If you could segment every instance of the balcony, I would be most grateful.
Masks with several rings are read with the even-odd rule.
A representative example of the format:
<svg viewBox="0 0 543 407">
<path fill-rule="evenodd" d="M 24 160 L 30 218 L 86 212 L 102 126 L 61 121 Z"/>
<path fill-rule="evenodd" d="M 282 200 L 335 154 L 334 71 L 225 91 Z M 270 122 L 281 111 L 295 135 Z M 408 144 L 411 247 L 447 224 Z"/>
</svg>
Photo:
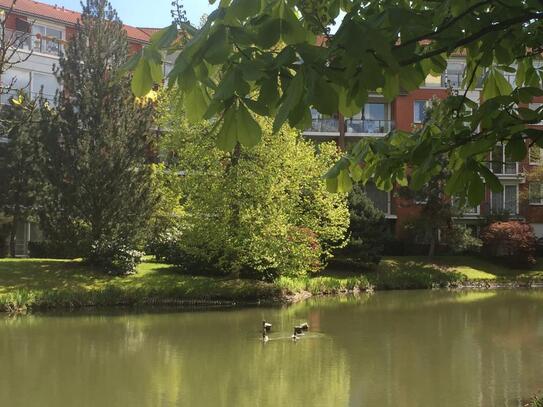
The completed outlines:
<svg viewBox="0 0 543 407">
<path fill-rule="evenodd" d="M 337 137 L 339 134 L 339 120 L 334 118 L 317 118 L 312 120 L 312 124 L 310 128 L 304 131 L 304 134 L 308 135 L 319 136 L 330 136 Z"/>
<path fill-rule="evenodd" d="M 394 121 L 390 120 L 370 120 L 350 119 L 345 121 L 346 135 L 384 135 L 395 129 Z"/>
</svg>

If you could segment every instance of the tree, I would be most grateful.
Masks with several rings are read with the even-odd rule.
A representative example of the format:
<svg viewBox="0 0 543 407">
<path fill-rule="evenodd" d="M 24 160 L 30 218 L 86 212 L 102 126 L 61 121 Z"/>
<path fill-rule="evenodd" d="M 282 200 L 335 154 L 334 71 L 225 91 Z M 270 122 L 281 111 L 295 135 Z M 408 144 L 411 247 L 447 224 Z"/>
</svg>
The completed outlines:
<svg viewBox="0 0 543 407">
<path fill-rule="evenodd" d="M 155 201 L 151 166 L 148 159 L 153 138 L 153 104 L 134 99 L 130 89 L 130 79 L 119 68 L 127 60 L 128 42 L 121 22 L 107 0 L 87 0 L 75 36 L 68 44 L 57 75 L 64 91 L 59 95 L 58 108 L 53 110 L 47 103 L 42 107 L 41 136 L 45 157 L 42 171 L 46 181 L 46 193 L 40 206 L 40 219 L 43 230 L 52 241 L 78 247 L 89 262 L 101 263 L 103 252 L 112 253 L 118 248 L 126 252 L 141 246 Z"/>
<path fill-rule="evenodd" d="M 381 259 L 387 237 L 387 232 L 386 221 L 384 213 L 375 207 L 372 201 L 367 197 L 363 188 L 359 186 L 355 186 L 349 195 L 348 201 L 350 216 L 350 225 L 349 227 L 350 237 L 348 245 L 340 252 L 350 260 L 365 264 L 373 263 L 377 264 Z"/>
<path fill-rule="evenodd" d="M 8 230 L 9 242 L 9 255 L 15 257 L 17 227 L 20 222 L 25 221 L 34 213 L 35 199 L 39 188 L 36 153 L 38 148 L 34 123 L 36 118 L 36 101 L 30 101 L 23 90 L 27 87 L 28 83 L 17 83 L 17 79 L 6 75 L 10 70 L 27 61 L 31 56 L 33 52 L 20 52 L 21 47 L 30 41 L 31 22 L 21 22 L 15 30 L 7 27 L 15 21 L 14 10 L 17 0 L 12 0 L 4 9 L 0 10 L 0 78 L 0 97 L 4 100 L 10 98 L 11 106 L 5 105 L 0 108 L 0 214 L 4 218 L 1 223 L 8 225 L 0 228 Z M 4 240 L 4 233 L 0 233 L 0 240 Z M 0 241 L 0 247 L 4 243 Z"/>
<path fill-rule="evenodd" d="M 420 86 L 429 74 L 438 75 L 445 71 L 447 57 L 460 50 L 465 54 L 467 65 L 462 87 L 470 91 L 481 80 L 483 84 L 482 103 L 470 100 L 467 93 L 451 94 L 441 106 L 445 115 L 454 119 L 451 126 L 441 129 L 434 120 L 427 122 L 422 130 L 412 135 L 398 130 L 391 132 L 386 138 L 362 140 L 326 174 L 330 191 L 350 191 L 353 182 L 373 178 L 382 189 L 391 190 L 395 183 L 407 183 L 406 170 L 412 168 L 411 185 L 413 189 L 420 189 L 439 168 L 440 157 L 447 154 L 450 172 L 446 187 L 448 195 L 468 196 L 471 205 L 477 205 L 484 198 L 485 182 L 495 191 L 501 190 L 500 184 L 485 164 L 489 151 L 499 142 L 504 142 L 513 159 L 522 159 L 526 153 L 525 139 L 543 146 L 543 132 L 529 127 L 543 119 L 543 108 L 531 109 L 523 106 L 537 96 L 543 96 L 541 86 L 543 67 L 536 62 L 543 49 L 543 3 L 539 0 L 450 0 L 445 2 L 421 0 L 221 0 L 201 30 L 189 30 L 193 38 L 182 50 L 169 78 L 185 94 L 188 117 L 195 120 L 217 117 L 218 143 L 224 150 L 233 151 L 236 141 L 248 146 L 259 142 L 260 131 L 235 131 L 238 121 L 246 119 L 248 109 L 260 116 L 274 118 L 274 133 L 287 121 L 292 127 L 307 128 L 310 121 L 310 106 L 325 114 L 341 113 L 347 117 L 359 112 L 371 92 L 379 92 L 388 100 L 393 100 L 403 90 L 410 91 Z M 137 95 L 145 94 L 153 85 L 155 67 L 161 64 L 160 50 L 169 47 L 175 39 L 177 27 L 172 25 L 154 37 L 146 52 L 136 55 L 128 66 L 135 70 L 134 87 Z M 340 17 L 341 12 L 345 13 L 334 35 L 330 35 L 329 26 Z M 516 73 L 515 88 L 505 79 L 504 72 Z M 250 118 L 251 127 L 258 127 L 258 123 Z M 457 114 L 470 110 L 468 115 Z"/>
<path fill-rule="evenodd" d="M 5 107 L 0 114 L 4 122 L 8 123 L 8 133 L 4 133 L 9 142 L 0 143 L 0 193 L 0 211 L 9 217 L 9 253 L 12 258 L 16 255 L 16 240 L 17 228 L 20 223 L 28 220 L 36 211 L 37 198 L 41 185 L 39 169 L 40 149 L 37 134 L 37 127 L 35 123 L 35 114 L 31 114 L 35 109 L 35 102 L 25 102 L 19 106 Z"/>
<path fill-rule="evenodd" d="M 262 143 L 252 148 L 237 145 L 234 153 L 225 152 L 215 146 L 216 134 L 211 133 L 213 122 L 189 123 L 184 113 L 182 96 L 174 91 L 173 99 L 165 110 L 164 127 L 171 130 L 161 141 L 164 159 L 170 171 L 180 174 L 179 185 L 182 207 L 181 231 L 178 242 L 178 262 L 192 272 L 227 273 L 269 279 L 282 275 L 303 275 L 308 272 L 320 270 L 335 249 L 342 246 L 348 225 L 348 212 L 345 194 L 332 195 L 327 193 L 321 179 L 322 172 L 338 155 L 334 144 L 320 144 L 318 153 L 312 143 L 302 140 L 297 132 L 286 126 L 273 136 L 270 121 L 259 119 L 263 130 Z"/>
</svg>

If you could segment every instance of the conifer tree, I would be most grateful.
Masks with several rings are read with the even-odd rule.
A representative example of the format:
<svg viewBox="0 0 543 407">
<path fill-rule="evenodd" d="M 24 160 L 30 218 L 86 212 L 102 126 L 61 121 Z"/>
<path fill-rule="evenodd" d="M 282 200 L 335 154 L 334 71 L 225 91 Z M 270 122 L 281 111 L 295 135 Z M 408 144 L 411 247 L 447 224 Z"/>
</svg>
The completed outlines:
<svg viewBox="0 0 543 407">
<path fill-rule="evenodd" d="M 87 0 L 75 35 L 68 43 L 56 75 L 63 88 L 56 109 L 51 109 L 46 104 L 42 110 L 41 137 L 45 152 L 44 176 L 47 182 L 45 195 L 40 212 L 41 225 L 48 237 L 55 242 L 78 246 L 81 254 L 91 262 L 102 264 L 104 259 L 119 250 L 126 251 L 136 248 L 142 241 L 155 201 L 153 191 L 149 153 L 153 136 L 153 106 L 136 100 L 130 91 L 130 79 L 121 68 L 129 55 L 129 44 L 123 25 L 107 0 Z"/>
</svg>

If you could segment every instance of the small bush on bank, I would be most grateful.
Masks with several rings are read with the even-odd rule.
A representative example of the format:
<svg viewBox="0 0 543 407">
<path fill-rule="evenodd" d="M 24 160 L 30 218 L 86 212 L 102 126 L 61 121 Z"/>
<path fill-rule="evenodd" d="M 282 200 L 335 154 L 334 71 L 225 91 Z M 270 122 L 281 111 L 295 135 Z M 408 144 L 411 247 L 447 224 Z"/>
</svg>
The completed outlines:
<svg viewBox="0 0 543 407">
<path fill-rule="evenodd" d="M 345 293 L 350 292 L 371 290 L 372 286 L 366 276 L 361 275 L 356 277 L 346 278 L 339 278 L 329 276 L 294 278 L 283 276 L 277 279 L 276 283 L 279 288 L 284 291 L 291 294 L 307 291 L 314 295 L 321 295 Z"/>
<path fill-rule="evenodd" d="M 535 395 L 526 405 L 525 403 L 525 407 L 543 407 L 543 396 L 541 396 Z"/>
<path fill-rule="evenodd" d="M 118 242 L 99 241 L 92 245 L 90 254 L 86 258 L 87 263 L 91 265 L 96 266 L 108 273 L 118 275 L 130 274 L 135 272 L 137 267 L 141 262 L 143 256 L 142 252 L 132 249 L 126 245 Z"/>
<path fill-rule="evenodd" d="M 496 222 L 488 226 L 483 232 L 481 236 L 483 243 L 483 253 L 488 256 L 494 257 L 504 261 L 508 266 L 518 268 L 529 268 L 534 265 L 536 261 L 535 257 L 536 253 L 537 244 L 533 228 L 528 224 L 524 222 L 514 221 Z"/>
</svg>

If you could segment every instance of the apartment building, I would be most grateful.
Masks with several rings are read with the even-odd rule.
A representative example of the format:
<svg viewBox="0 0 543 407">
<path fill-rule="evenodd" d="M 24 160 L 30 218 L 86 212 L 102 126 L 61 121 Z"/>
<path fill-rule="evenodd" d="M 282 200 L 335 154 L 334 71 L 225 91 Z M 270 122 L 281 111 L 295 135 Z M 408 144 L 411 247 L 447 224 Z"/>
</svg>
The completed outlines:
<svg viewBox="0 0 543 407">
<path fill-rule="evenodd" d="M 422 87 L 414 91 L 403 93 L 390 103 L 386 102 L 383 97 L 377 94 L 371 96 L 359 114 L 352 117 L 339 119 L 339 115 L 332 117 L 324 117 L 316 111 L 312 111 L 312 126 L 303 133 L 306 137 L 317 141 L 330 140 L 338 140 L 340 126 L 344 126 L 347 147 L 363 138 L 374 137 L 384 137 L 389 131 L 396 129 L 410 131 L 418 124 L 423 122 L 428 103 L 435 98 L 443 99 L 447 96 L 450 88 L 460 90 L 465 66 L 465 59 L 460 55 L 449 59 L 446 71 L 440 76 L 429 76 Z M 504 214 L 513 219 L 525 220 L 532 225 L 538 237 L 543 237 L 543 185 L 539 182 L 529 182 L 528 174 L 543 165 L 543 153 L 539 147 L 531 147 L 529 156 L 522 162 L 511 162 L 506 155 L 504 146 L 497 145 L 489 158 L 489 168 L 497 175 L 504 187 L 503 192 L 495 193 L 487 188 L 485 200 L 475 208 L 466 209 L 455 221 L 468 225 L 477 234 L 483 219 L 494 213 Z M 408 201 L 395 192 L 382 192 L 372 185 L 367 185 L 366 192 L 375 205 L 385 213 L 391 227 L 400 236 L 402 232 L 402 225 L 418 215 L 424 203 L 424 199 Z M 477 89 L 466 94 L 474 102 L 480 102 L 482 89 Z M 542 105 L 543 98 L 536 98 L 530 108 L 536 108 Z M 506 74 L 506 77 L 514 87 L 515 74 Z"/>
<path fill-rule="evenodd" d="M 52 100 L 61 87 L 53 73 L 54 67 L 58 65 L 59 60 L 64 50 L 64 45 L 75 33 L 77 23 L 81 16 L 80 13 L 60 7 L 38 2 L 31 0 L 17 0 L 11 13 L 5 16 L 8 32 L 20 32 L 29 33 L 28 38 L 20 47 L 16 56 L 21 62 L 4 74 L 0 80 L 5 84 L 12 84 L 12 94 L 17 94 L 17 90 L 23 90 L 33 97 L 43 91 L 43 96 Z M 16 241 L 16 255 L 21 256 L 28 255 L 28 241 L 40 241 L 43 237 L 37 225 L 28 222 L 19 224 Z M 130 52 L 136 52 L 149 42 L 151 35 L 158 29 L 135 27 L 124 25 L 128 37 Z M 12 0 L 0 0 L 0 9 L 9 10 L 12 4 Z M 1 104 L 7 104 L 11 94 L 3 94 L 0 99 Z M 0 143 L 9 141 L 0 134 Z M 171 64 L 166 64 L 165 70 L 171 69 Z"/>
</svg>

